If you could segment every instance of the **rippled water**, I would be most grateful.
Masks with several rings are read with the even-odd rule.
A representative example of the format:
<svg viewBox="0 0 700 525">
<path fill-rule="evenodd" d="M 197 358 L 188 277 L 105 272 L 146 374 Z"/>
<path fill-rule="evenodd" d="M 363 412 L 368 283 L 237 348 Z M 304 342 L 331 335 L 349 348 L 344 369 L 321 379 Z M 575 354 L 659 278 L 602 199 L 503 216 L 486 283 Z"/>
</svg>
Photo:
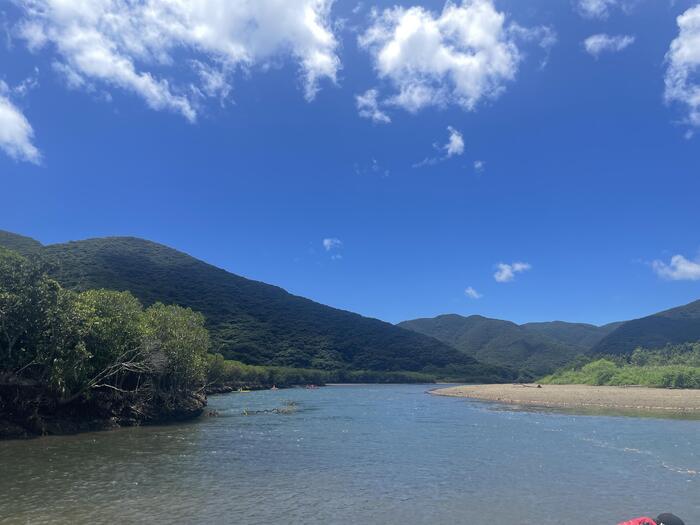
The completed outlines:
<svg viewBox="0 0 700 525">
<path fill-rule="evenodd" d="M 337 386 L 314 390 L 294 389 L 211 397 L 209 405 L 221 415 L 178 426 L 141 428 L 0 444 L 0 521 L 11 523 L 69 522 L 74 523 L 322 523 L 609 524 L 638 515 L 674 511 L 691 524 L 700 524 L 700 422 L 509 411 L 486 403 L 425 395 L 426 386 L 404 385 L 396 386 Z M 263 412 L 285 406 L 289 400 L 298 404 L 289 414 Z"/>
</svg>

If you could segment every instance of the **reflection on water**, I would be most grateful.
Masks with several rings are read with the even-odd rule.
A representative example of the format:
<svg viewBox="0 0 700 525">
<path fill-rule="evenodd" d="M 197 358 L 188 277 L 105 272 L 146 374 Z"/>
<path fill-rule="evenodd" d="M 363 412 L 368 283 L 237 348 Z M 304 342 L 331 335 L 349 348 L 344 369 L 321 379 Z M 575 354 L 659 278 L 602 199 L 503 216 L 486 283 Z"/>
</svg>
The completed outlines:
<svg viewBox="0 0 700 525">
<path fill-rule="evenodd" d="M 516 523 L 520 524 L 611 523 L 636 515 L 673 511 L 691 523 L 700 523 L 700 421 L 691 421 L 572 415 L 550 412 L 504 410 L 488 403 L 425 395 L 426 386 L 404 385 L 396 386 L 339 386 L 313 390 L 287 390 L 218 396 L 210 399 L 210 407 L 220 415 L 192 423 L 162 427 L 149 427 L 0 444 L 0 519 L 12 523 L 68 522 L 73 523 L 231 523 Z"/>
</svg>

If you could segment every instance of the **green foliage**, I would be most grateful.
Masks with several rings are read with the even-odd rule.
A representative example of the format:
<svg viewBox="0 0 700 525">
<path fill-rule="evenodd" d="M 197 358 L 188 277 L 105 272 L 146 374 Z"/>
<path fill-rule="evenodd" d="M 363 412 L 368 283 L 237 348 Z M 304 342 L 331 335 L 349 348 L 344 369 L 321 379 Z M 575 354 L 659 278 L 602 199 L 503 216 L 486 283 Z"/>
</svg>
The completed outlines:
<svg viewBox="0 0 700 525">
<path fill-rule="evenodd" d="M 156 304 L 144 311 L 138 300 L 129 293 L 104 290 L 91 290 L 78 293 L 65 290 L 45 274 L 43 266 L 0 248 L 0 376 L 17 383 L 41 386 L 62 402 L 67 402 L 92 390 L 108 388 L 123 392 L 146 387 L 175 392 L 191 391 L 204 383 L 209 339 L 202 315 L 185 308 Z"/>
<path fill-rule="evenodd" d="M 541 383 L 556 384 L 577 384 L 622 386 L 631 385 L 670 388 L 700 388 L 700 343 L 688 343 L 679 345 L 669 345 L 662 349 L 651 351 L 638 348 L 629 358 L 614 356 L 595 360 L 559 371 L 540 380 Z"/>
<path fill-rule="evenodd" d="M 422 372 L 400 371 L 353 370 L 343 369 L 327 370 L 251 365 L 225 359 L 219 353 L 208 356 L 209 366 L 207 384 L 214 386 L 223 386 L 257 388 L 276 386 L 281 387 L 310 384 L 322 385 L 329 383 L 421 383 L 448 382 L 503 381 L 502 368 L 483 365 L 477 368 L 453 366 L 440 369 L 435 368 Z"/>
<path fill-rule="evenodd" d="M 159 373 L 168 383 L 171 389 L 187 389 L 200 385 L 205 381 L 207 369 L 207 356 L 210 344 L 208 332 L 204 325 L 204 319 L 202 315 L 190 309 L 174 305 L 166 305 L 156 303 L 144 311 L 142 327 L 142 337 L 143 343 L 154 363 L 164 363 Z"/>
<path fill-rule="evenodd" d="M 64 388 L 67 381 L 76 381 L 81 374 L 81 363 L 87 356 L 85 346 L 81 344 L 76 321 L 77 313 L 74 307 L 74 294 L 61 289 L 57 282 L 47 277 L 42 266 L 7 250 L 0 249 L 0 370 L 18 370 L 31 374 L 39 380 L 50 383 L 59 389 Z"/>
<path fill-rule="evenodd" d="M 409 331 L 384 322 L 322 305 L 290 294 L 280 288 L 240 277 L 162 245 L 134 238 L 103 238 L 42 247 L 39 253 L 56 267 L 52 274 L 63 286 L 74 290 L 105 289 L 129 291 L 146 306 L 159 302 L 180 305 L 203 313 L 211 336 L 213 350 L 230 359 L 255 365 L 326 370 L 372 370 L 380 372 L 421 371 L 455 365 L 472 371 L 466 375 L 479 382 L 482 367 L 475 359 L 433 338 Z M 511 379 L 512 372 L 491 367 L 487 372 L 500 380 Z"/>
<path fill-rule="evenodd" d="M 527 329 L 511 322 L 476 316 L 464 317 L 452 314 L 428 319 L 420 319 L 402 322 L 399 326 L 433 337 L 483 362 L 498 366 L 515 368 L 519 373 L 520 378 L 526 380 L 536 376 L 548 373 L 564 365 L 585 349 L 560 342 L 536 330 Z"/>
<path fill-rule="evenodd" d="M 82 326 L 82 337 L 87 348 L 94 349 L 96 353 L 90 355 L 91 365 L 93 369 L 102 369 L 117 361 L 122 356 L 135 351 L 141 346 L 142 333 L 141 324 L 142 304 L 128 292 L 118 292 L 106 290 L 88 290 L 77 295 L 75 304 Z"/>
</svg>

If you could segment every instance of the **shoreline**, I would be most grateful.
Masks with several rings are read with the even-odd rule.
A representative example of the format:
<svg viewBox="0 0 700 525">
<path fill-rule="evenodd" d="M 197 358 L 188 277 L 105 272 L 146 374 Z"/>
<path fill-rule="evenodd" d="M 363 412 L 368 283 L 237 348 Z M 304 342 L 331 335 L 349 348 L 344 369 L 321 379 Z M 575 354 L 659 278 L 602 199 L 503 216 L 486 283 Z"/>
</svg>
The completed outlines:
<svg viewBox="0 0 700 525">
<path fill-rule="evenodd" d="M 567 410 L 629 412 L 648 414 L 660 413 L 700 417 L 700 390 L 654 388 L 631 386 L 627 387 L 611 386 L 565 385 L 542 385 L 539 389 L 536 384 L 484 384 L 480 385 L 467 385 L 435 389 L 428 392 L 433 395 L 464 398 L 532 408 L 561 409 Z"/>
</svg>

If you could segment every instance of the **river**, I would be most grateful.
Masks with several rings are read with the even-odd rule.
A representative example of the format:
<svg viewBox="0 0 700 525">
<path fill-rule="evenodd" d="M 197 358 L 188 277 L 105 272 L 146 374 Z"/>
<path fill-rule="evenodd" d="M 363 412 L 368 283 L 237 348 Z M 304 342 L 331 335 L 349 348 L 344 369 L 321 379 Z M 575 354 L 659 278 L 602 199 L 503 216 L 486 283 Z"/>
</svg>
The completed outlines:
<svg viewBox="0 0 700 525">
<path fill-rule="evenodd" d="M 426 395 L 427 385 L 362 385 L 240 393 L 210 397 L 209 408 L 219 412 L 219 417 L 205 417 L 191 423 L 0 443 L 0 523 L 247 523 L 518 524 L 614 524 L 626 518 L 671 511 L 685 519 L 688 525 L 700 524 L 700 421 L 585 415 L 516 410 L 470 400 Z"/>
</svg>

